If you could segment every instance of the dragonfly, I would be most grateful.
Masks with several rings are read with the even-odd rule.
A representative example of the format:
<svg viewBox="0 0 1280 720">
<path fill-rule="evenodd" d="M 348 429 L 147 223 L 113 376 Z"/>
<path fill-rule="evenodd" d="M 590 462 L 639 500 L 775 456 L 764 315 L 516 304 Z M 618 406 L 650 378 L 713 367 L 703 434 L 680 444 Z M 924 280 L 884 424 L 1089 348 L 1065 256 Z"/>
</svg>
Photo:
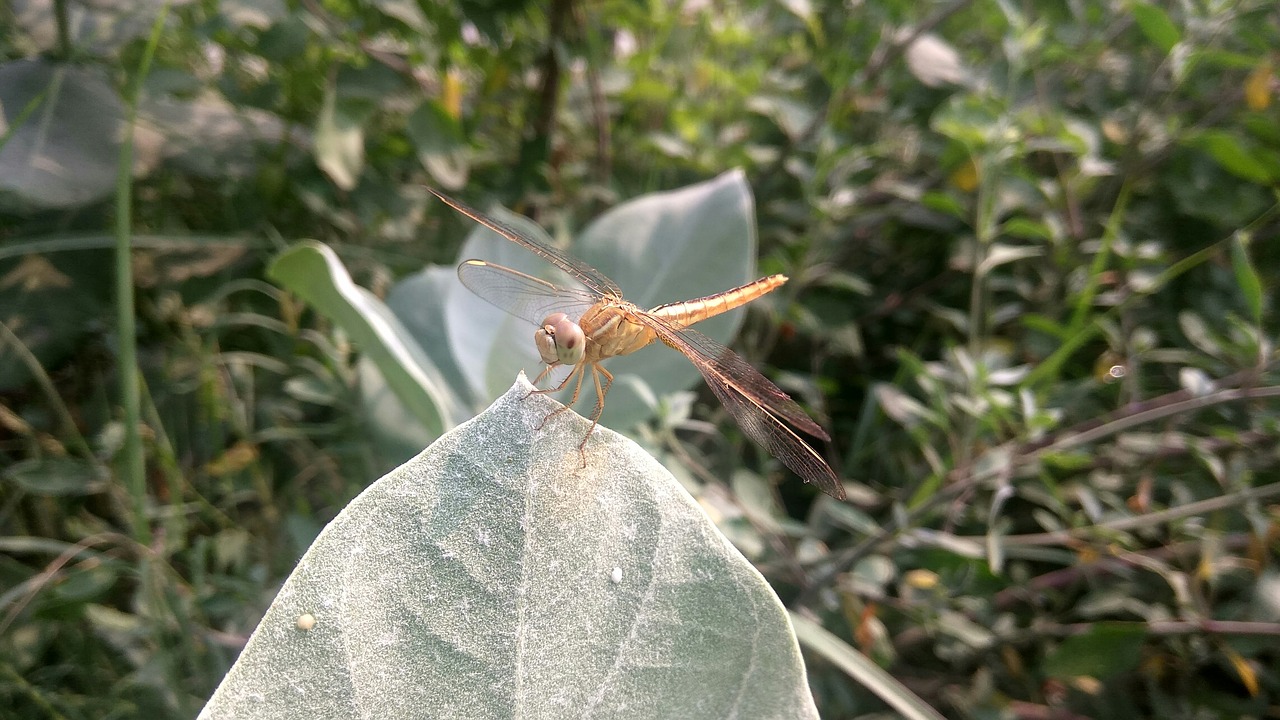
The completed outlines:
<svg viewBox="0 0 1280 720">
<path fill-rule="evenodd" d="M 557 368 L 570 365 L 571 371 L 557 386 L 533 391 L 539 393 L 557 393 L 573 383 L 572 398 L 542 421 L 569 409 L 577 400 L 588 374 L 596 390 L 596 403 L 590 418 L 593 423 L 579 448 L 585 466 L 585 446 L 598 423 L 614 376 L 600 364 L 606 359 L 634 352 L 657 340 L 688 357 L 709 387 L 745 432 L 807 482 L 839 500 L 845 499 L 845 489 L 823 457 L 801 438 L 797 430 L 827 442 L 831 437 L 790 397 L 735 352 L 688 326 L 738 307 L 781 287 L 789 278 L 778 273 L 720 293 L 645 310 L 624 299 L 621 289 L 601 272 L 570 255 L 486 215 L 430 187 L 431 192 L 455 210 L 556 266 L 583 287 L 565 287 L 503 266 L 476 259 L 465 260 L 458 268 L 459 280 L 476 295 L 500 309 L 537 326 L 534 339 L 540 358 L 547 365 L 534 381 L 535 388 Z"/>
</svg>

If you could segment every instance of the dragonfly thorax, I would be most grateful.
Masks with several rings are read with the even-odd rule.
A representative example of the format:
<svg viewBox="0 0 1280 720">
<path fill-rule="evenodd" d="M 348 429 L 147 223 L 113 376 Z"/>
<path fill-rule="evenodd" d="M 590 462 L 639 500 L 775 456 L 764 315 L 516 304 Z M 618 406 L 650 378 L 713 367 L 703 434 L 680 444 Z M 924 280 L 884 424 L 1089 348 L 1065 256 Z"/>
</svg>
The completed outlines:
<svg viewBox="0 0 1280 720">
<path fill-rule="evenodd" d="M 550 365 L 576 365 L 583 359 L 586 346 L 586 338 L 580 326 L 569 318 L 567 314 L 560 312 L 548 316 L 542 321 L 541 326 L 535 333 L 535 343 L 542 361 Z"/>
</svg>

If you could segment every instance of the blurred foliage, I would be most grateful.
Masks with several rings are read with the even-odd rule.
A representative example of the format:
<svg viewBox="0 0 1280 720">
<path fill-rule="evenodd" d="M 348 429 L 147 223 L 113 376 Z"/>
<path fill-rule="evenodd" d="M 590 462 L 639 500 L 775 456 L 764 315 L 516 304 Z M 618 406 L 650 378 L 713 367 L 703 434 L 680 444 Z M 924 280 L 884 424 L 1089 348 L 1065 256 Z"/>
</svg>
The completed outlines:
<svg viewBox="0 0 1280 720">
<path fill-rule="evenodd" d="M 160 0 L 132 3 L 15 0 L 0 8 L 0 699 L 17 717 L 191 717 L 219 680 L 285 575 L 324 523 L 389 464 L 367 422 L 375 377 L 347 336 L 267 277 L 273 252 L 302 237 L 323 241 L 374 296 L 429 263 L 452 263 L 467 225 L 427 196 L 423 183 L 445 188 L 479 206 L 498 201 L 563 237 L 621 200 L 742 169 L 756 199 L 762 271 L 789 274 L 772 315 L 751 314 L 737 347 L 816 413 L 834 439 L 824 451 L 848 485 L 849 503 L 818 497 L 741 436 L 707 392 L 662 398 L 660 418 L 632 430 L 697 491 L 709 513 L 793 609 L 829 631 L 807 649 L 812 686 L 825 717 L 867 716 L 886 706 L 849 673 L 847 649 L 860 651 L 949 717 L 1260 717 L 1280 707 L 1280 617 L 1277 338 L 1280 14 L 1272 0 L 1192 4 L 1096 0 L 1068 3 L 679 3 L 380 0 L 193 0 L 173 5 L 148 74 L 137 75 Z M 137 295 L 138 367 L 121 367 L 109 272 L 121 141 L 133 138 L 132 269 Z M 141 375 L 145 496 L 129 489 L 118 379 Z M 143 81 L 136 128 L 126 122 L 136 81 Z M 131 519 L 145 507 L 146 533 Z"/>
</svg>

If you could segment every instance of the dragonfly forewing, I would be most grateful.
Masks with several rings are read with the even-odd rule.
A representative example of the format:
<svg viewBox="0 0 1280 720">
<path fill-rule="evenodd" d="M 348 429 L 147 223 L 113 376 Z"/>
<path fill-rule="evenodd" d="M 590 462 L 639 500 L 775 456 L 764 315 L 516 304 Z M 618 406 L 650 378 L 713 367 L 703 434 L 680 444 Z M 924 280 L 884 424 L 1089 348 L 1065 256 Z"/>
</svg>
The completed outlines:
<svg viewBox="0 0 1280 720">
<path fill-rule="evenodd" d="M 590 290 L 605 296 L 622 297 L 622 292 L 614 282 L 594 268 L 564 252 L 526 235 L 503 223 L 487 216 L 464 203 L 449 197 L 427 186 L 429 191 L 451 207 L 509 240 L 525 248 L 555 265 Z"/>
<path fill-rule="evenodd" d="M 545 318 L 555 312 L 563 312 L 575 320 L 600 299 L 594 293 L 585 289 L 565 288 L 513 269 L 479 260 L 466 260 L 458 268 L 458 278 L 470 291 L 499 309 L 526 320 L 536 326 L 540 326 Z"/>
</svg>

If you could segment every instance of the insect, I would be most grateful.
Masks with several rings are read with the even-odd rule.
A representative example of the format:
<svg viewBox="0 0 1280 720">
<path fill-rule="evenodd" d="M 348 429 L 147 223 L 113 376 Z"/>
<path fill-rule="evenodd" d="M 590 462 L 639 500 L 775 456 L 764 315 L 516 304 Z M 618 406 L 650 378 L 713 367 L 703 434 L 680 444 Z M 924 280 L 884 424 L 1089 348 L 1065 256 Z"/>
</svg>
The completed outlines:
<svg viewBox="0 0 1280 720">
<path fill-rule="evenodd" d="M 600 364 L 609 358 L 632 353 L 657 340 L 687 356 L 715 394 L 745 432 L 805 480 L 837 499 L 845 499 L 844 488 L 823 458 L 797 434 L 796 429 L 826 441 L 830 436 L 790 397 L 737 354 L 689 326 L 745 304 L 780 287 L 788 280 L 784 275 L 772 275 L 720 293 L 645 310 L 628 301 L 614 282 L 587 264 L 431 188 L 431 192 L 459 212 L 553 264 L 584 287 L 562 287 L 507 267 L 473 259 L 464 261 L 457 270 L 461 282 L 476 295 L 499 308 L 536 325 L 535 344 L 545 367 L 534 382 L 535 387 L 557 367 L 572 366 L 571 372 L 556 386 L 535 391 L 541 393 L 559 392 L 573 383 L 572 399 L 546 419 L 570 408 L 577 400 L 588 374 L 596 389 L 596 404 L 591 416 L 592 426 L 579 448 L 582 452 L 599 419 L 614 376 Z"/>
</svg>

